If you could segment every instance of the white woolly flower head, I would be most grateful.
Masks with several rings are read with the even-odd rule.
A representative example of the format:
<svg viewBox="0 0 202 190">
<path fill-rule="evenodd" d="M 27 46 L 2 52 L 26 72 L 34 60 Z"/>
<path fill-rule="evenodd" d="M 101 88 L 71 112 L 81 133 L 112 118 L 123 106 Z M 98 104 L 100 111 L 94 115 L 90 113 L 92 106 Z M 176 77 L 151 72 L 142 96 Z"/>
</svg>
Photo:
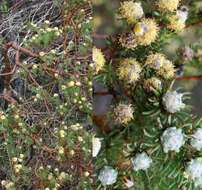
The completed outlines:
<svg viewBox="0 0 202 190">
<path fill-rule="evenodd" d="M 105 166 L 100 172 L 98 178 L 101 182 L 101 183 L 103 186 L 110 185 L 114 184 L 116 182 L 118 174 L 117 170 L 114 169 L 110 166 Z"/>
<path fill-rule="evenodd" d="M 188 9 L 188 7 L 184 6 L 181 6 L 179 10 L 177 10 L 177 15 L 180 20 L 184 23 L 185 23 L 188 17 L 188 12 L 189 14 Z"/>
<path fill-rule="evenodd" d="M 202 148 L 202 128 L 198 128 L 192 136 L 191 142 L 192 148 L 193 146 L 196 150 L 200 151 Z"/>
<path fill-rule="evenodd" d="M 129 1 L 125 1 L 121 3 L 120 12 L 120 13 L 122 17 L 122 18 L 126 19 L 129 24 L 135 23 L 137 20 L 143 17 L 144 13 L 141 3 L 142 2 L 134 2 L 131 0 Z"/>
<path fill-rule="evenodd" d="M 131 158 L 131 163 L 132 161 L 133 168 L 135 171 L 142 170 L 146 170 L 151 166 L 152 160 L 144 151 L 143 153 L 139 153 L 134 156 L 136 157 Z"/>
<path fill-rule="evenodd" d="M 200 158 L 195 158 L 197 159 L 193 159 L 189 162 L 185 172 L 188 177 L 193 181 L 196 187 L 202 187 L 202 159 Z"/>
<path fill-rule="evenodd" d="M 92 156 L 95 157 L 97 156 L 101 148 L 101 139 L 99 138 L 97 138 L 93 136 L 92 141 Z"/>
<path fill-rule="evenodd" d="M 179 151 L 181 147 L 182 146 L 183 146 L 185 142 L 184 135 L 182 131 L 182 129 L 178 129 L 175 127 L 169 127 L 171 128 L 167 128 L 163 133 L 161 137 L 161 144 L 162 142 L 164 152 L 167 153 L 168 151 L 172 151 L 179 152 Z"/>
<path fill-rule="evenodd" d="M 175 91 L 168 91 L 163 97 L 163 99 L 162 99 L 165 110 L 169 112 L 170 113 L 174 113 L 180 111 L 180 109 L 184 108 L 185 104 L 182 101 L 183 94 L 179 93 L 178 93 Z"/>
</svg>

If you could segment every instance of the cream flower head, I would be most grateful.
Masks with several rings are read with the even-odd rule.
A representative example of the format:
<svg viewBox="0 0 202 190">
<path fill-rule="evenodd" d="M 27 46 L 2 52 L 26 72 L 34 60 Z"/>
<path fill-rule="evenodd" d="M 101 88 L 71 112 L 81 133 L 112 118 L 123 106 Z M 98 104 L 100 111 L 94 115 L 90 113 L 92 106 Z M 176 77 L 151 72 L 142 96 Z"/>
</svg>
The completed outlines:
<svg viewBox="0 0 202 190">
<path fill-rule="evenodd" d="M 94 64 L 95 68 L 95 72 L 96 74 L 101 70 L 102 70 L 105 64 L 105 58 L 101 50 L 95 47 L 93 47 L 93 53 L 92 58 L 95 65 Z"/>
<path fill-rule="evenodd" d="M 131 105 L 127 105 L 127 104 L 120 103 L 117 107 L 114 108 L 113 113 L 114 120 L 116 124 L 127 124 L 129 122 L 133 119 L 133 113 L 134 111 Z"/>
<path fill-rule="evenodd" d="M 175 75 L 175 70 L 174 66 L 172 62 L 166 59 L 163 64 L 157 72 L 157 74 L 166 79 L 172 79 Z"/>
<path fill-rule="evenodd" d="M 153 19 L 142 19 L 142 21 L 137 23 L 134 27 L 133 31 L 135 35 L 137 42 L 138 45 L 149 45 L 156 40 L 157 36 L 158 36 L 159 28 L 157 25 L 156 21 Z"/>
<path fill-rule="evenodd" d="M 155 77 L 151 77 L 153 78 L 150 78 L 144 81 L 144 88 L 148 91 L 161 90 L 162 89 L 162 85 L 161 80 Z"/>
<path fill-rule="evenodd" d="M 137 39 L 136 41 L 134 33 L 130 32 L 125 34 L 124 34 L 120 36 L 119 41 L 122 47 L 129 49 L 132 49 L 136 47 L 137 45 Z"/>
<path fill-rule="evenodd" d="M 118 69 L 118 75 L 121 80 L 126 80 L 127 83 L 131 84 L 135 83 L 139 79 L 141 71 L 142 71 L 142 69 L 139 63 L 133 58 L 127 58 L 122 60 Z"/>
<path fill-rule="evenodd" d="M 134 23 L 139 19 L 143 17 L 144 13 L 142 7 L 141 2 L 133 2 L 132 0 L 130 1 L 125 1 L 121 3 L 120 9 L 120 13 L 122 17 L 122 18 L 126 19 L 129 24 L 133 24 Z"/>
<path fill-rule="evenodd" d="M 157 5 L 159 9 L 159 10 L 164 11 L 168 11 L 172 12 L 176 10 L 179 5 L 179 4 L 181 0 L 159 0 L 157 1 Z"/>
<path fill-rule="evenodd" d="M 154 53 L 156 54 L 152 54 L 147 57 L 146 63 L 147 67 L 153 68 L 155 70 L 159 70 L 162 66 L 165 60 L 166 60 L 164 55 L 159 53 Z"/>
</svg>

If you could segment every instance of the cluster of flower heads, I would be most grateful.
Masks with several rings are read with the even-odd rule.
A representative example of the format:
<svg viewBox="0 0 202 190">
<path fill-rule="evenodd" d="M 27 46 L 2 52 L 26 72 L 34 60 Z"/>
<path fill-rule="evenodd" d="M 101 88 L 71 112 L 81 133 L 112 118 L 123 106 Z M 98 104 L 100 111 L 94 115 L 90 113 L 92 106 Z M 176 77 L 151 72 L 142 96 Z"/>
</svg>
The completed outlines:
<svg viewBox="0 0 202 190">
<path fill-rule="evenodd" d="M 157 1 L 157 6 L 160 11 L 168 13 L 168 22 L 169 20 L 168 28 L 175 31 L 181 31 L 185 28 L 185 24 L 188 17 L 188 8 L 184 6 L 179 7 L 180 5 L 180 0 L 161 0 Z"/>
<path fill-rule="evenodd" d="M 158 34 L 159 28 L 155 20 L 153 19 L 147 18 L 143 18 L 144 16 L 144 12 L 142 6 L 140 2 L 127 1 L 123 1 L 125 2 L 121 3 L 120 10 L 120 14 L 123 19 L 127 19 L 126 20 L 132 27 L 133 25 L 133 35 L 129 35 L 133 38 L 133 43 L 130 44 L 129 48 L 134 47 L 138 45 L 148 45 L 155 41 Z M 125 41 L 123 36 L 120 40 L 121 43 L 124 47 L 127 43 L 127 41 L 126 39 Z"/>
<path fill-rule="evenodd" d="M 120 14 L 120 16 L 128 22 L 128 23 L 133 29 L 132 31 L 128 33 L 121 36 L 119 40 L 122 46 L 126 48 L 134 48 L 139 45 L 145 45 L 143 46 L 149 45 L 157 39 L 159 33 L 160 27 L 155 19 L 151 18 L 146 18 L 144 15 L 144 11 L 141 2 L 135 2 L 131 0 L 127 1 L 122 2 L 119 10 Z M 168 22 L 167 24 L 167 28 L 174 31 L 181 31 L 185 28 L 185 24 L 188 16 L 188 8 L 184 6 L 180 7 L 179 8 L 180 0 L 159 0 L 156 2 L 156 6 L 159 11 L 167 13 L 167 17 Z"/>
<path fill-rule="evenodd" d="M 128 84 L 132 85 L 136 84 L 137 81 L 141 79 L 141 73 L 145 70 L 149 69 L 154 71 L 154 75 L 150 78 L 146 79 L 145 83 L 144 81 L 144 86 L 147 91 L 160 90 L 161 90 L 162 86 L 162 83 L 160 79 L 163 79 L 168 80 L 173 79 L 175 75 L 175 71 L 174 64 L 169 60 L 162 54 L 158 53 L 156 53 L 148 56 L 145 63 L 145 67 L 143 67 L 141 63 L 139 63 L 136 59 L 132 58 L 127 58 L 121 59 L 119 66 L 117 70 L 117 74 L 120 80 L 124 81 Z"/>
<path fill-rule="evenodd" d="M 167 153 L 170 151 L 179 152 L 181 147 L 183 146 L 188 138 L 187 137 L 183 132 L 181 128 L 172 127 L 168 127 L 163 133 L 161 137 L 161 141 L 163 148 L 164 152 Z M 184 95 L 176 92 L 177 91 L 170 92 L 172 91 L 168 91 L 163 97 L 162 102 L 166 111 L 172 114 L 177 112 L 181 110 L 185 105 L 182 101 L 182 97 Z M 186 177 L 193 181 L 196 187 L 202 187 L 202 159 L 200 158 L 195 158 L 190 161 L 187 166 L 185 173 L 185 177 Z M 197 128 L 194 132 L 190 137 L 190 144 L 192 148 L 198 151 L 202 151 L 202 128 Z"/>
<path fill-rule="evenodd" d="M 130 35 L 133 39 L 133 43 L 128 47 L 135 47 L 138 45 L 148 45 L 155 40 L 156 37 L 158 32 L 158 28 L 154 20 L 150 19 L 147 19 L 143 18 L 140 22 L 140 19 L 144 16 L 144 12 L 142 6 L 140 2 L 126 1 L 121 4 L 120 11 L 122 18 L 126 19 L 126 20 L 129 24 L 133 25 L 134 29 L 133 30 L 133 34 L 130 34 Z M 122 45 L 127 47 L 127 43 L 128 39 L 124 40 L 124 35 L 121 39 L 120 37 L 120 41 Z"/>
<path fill-rule="evenodd" d="M 154 53 L 156 54 L 152 54 L 147 57 L 146 63 L 147 67 L 152 69 L 155 70 L 156 74 L 161 77 L 165 79 L 172 79 L 175 75 L 175 71 L 173 63 L 169 60 L 162 54 L 158 53 Z"/>
<path fill-rule="evenodd" d="M 183 145 L 185 145 L 186 140 L 188 139 L 186 134 L 183 132 L 182 128 L 170 127 L 165 129 L 160 138 L 164 153 L 173 152 L 178 153 Z M 183 94 L 179 93 L 175 91 L 167 91 L 162 98 L 162 103 L 164 106 L 164 108 L 168 113 L 173 114 L 180 111 L 185 105 L 182 100 Z M 185 172 L 185 176 L 192 180 L 196 186 L 202 187 L 202 160 L 197 158 L 190 161 L 187 165 Z M 133 117 L 133 110 L 131 106 L 126 104 L 120 103 L 114 110 L 114 115 L 117 123 L 122 124 L 127 124 Z M 138 171 L 140 170 L 145 171 L 149 169 L 152 165 L 152 158 L 145 152 L 138 153 L 133 157 L 131 159 L 131 163 L 134 171 Z M 103 186 L 110 185 L 114 184 L 118 176 L 118 171 L 110 166 L 105 166 L 100 172 L 98 178 L 101 182 Z M 190 145 L 198 151 L 202 151 L 202 128 L 198 128 L 190 137 Z M 101 144 L 96 142 L 98 144 L 96 152 L 99 152 Z"/>
</svg>

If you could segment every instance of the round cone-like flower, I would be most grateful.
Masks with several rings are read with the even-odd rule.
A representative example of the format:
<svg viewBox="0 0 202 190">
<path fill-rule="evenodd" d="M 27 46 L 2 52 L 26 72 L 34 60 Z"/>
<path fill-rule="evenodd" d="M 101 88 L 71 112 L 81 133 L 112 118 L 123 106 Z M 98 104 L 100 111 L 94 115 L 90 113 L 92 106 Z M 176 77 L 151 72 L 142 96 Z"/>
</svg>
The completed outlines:
<svg viewBox="0 0 202 190">
<path fill-rule="evenodd" d="M 193 181 L 196 187 L 202 187 L 202 159 L 200 158 L 195 158 L 197 159 L 193 159 L 189 162 L 185 172 L 188 177 L 189 178 Z"/>
<path fill-rule="evenodd" d="M 136 153 L 135 157 L 131 158 L 131 163 L 132 161 L 133 168 L 135 171 L 142 170 L 146 170 L 151 166 L 152 160 L 145 152 L 137 154 Z"/>
<path fill-rule="evenodd" d="M 120 13 L 122 17 L 122 18 L 126 19 L 129 24 L 135 23 L 138 19 L 142 18 L 144 14 L 142 6 L 140 2 L 133 2 L 132 0 L 130 1 L 125 1 L 121 3 L 120 9 Z"/>
<path fill-rule="evenodd" d="M 122 47 L 129 49 L 135 48 L 137 46 L 137 42 L 135 38 L 135 35 L 131 32 L 124 34 L 120 36 L 119 41 Z"/>
<path fill-rule="evenodd" d="M 162 66 L 165 61 L 166 60 L 164 55 L 159 53 L 155 53 L 157 54 L 152 54 L 147 57 L 146 64 L 147 66 L 156 70 L 159 70 Z"/>
<path fill-rule="evenodd" d="M 98 178 L 100 180 L 102 185 L 105 186 L 114 184 L 116 182 L 118 174 L 117 170 L 116 170 L 109 166 L 105 166 L 100 172 Z"/>
<path fill-rule="evenodd" d="M 175 70 L 174 66 L 172 62 L 166 59 L 160 68 L 157 72 L 157 74 L 166 79 L 172 79 L 175 75 Z"/>
<path fill-rule="evenodd" d="M 187 61 L 191 61 L 192 60 L 194 56 L 194 52 L 193 49 L 188 46 L 186 46 L 182 49 L 181 53 L 183 57 L 184 60 Z"/>
<path fill-rule="evenodd" d="M 140 65 L 135 59 L 131 58 L 127 58 L 122 60 L 118 69 L 118 75 L 121 80 L 126 80 L 126 82 L 131 84 L 136 82 L 139 79 L 141 71 L 142 71 L 142 69 Z"/>
<path fill-rule="evenodd" d="M 168 91 L 163 97 L 163 103 L 165 110 L 169 112 L 170 113 L 174 113 L 180 111 L 183 107 L 184 109 L 185 104 L 182 101 L 183 94 L 179 93 L 178 93 L 175 91 Z"/>
<path fill-rule="evenodd" d="M 192 148 L 193 146 L 196 150 L 200 151 L 202 148 L 202 128 L 198 128 L 192 136 L 191 142 Z"/>
<path fill-rule="evenodd" d="M 105 59 L 103 54 L 101 50 L 95 47 L 93 49 L 93 53 L 92 58 L 95 65 L 95 71 L 96 75 L 100 70 L 102 70 L 105 64 Z"/>
<path fill-rule="evenodd" d="M 145 80 L 144 84 L 144 88 L 148 91 L 161 90 L 162 89 L 162 85 L 161 80 L 157 79 L 159 78 L 153 77 L 151 78 L 150 78 L 146 80 Z"/>
<path fill-rule="evenodd" d="M 124 104 L 120 103 L 116 108 L 115 106 L 114 113 L 113 112 L 114 119 L 116 124 L 126 124 L 132 120 L 133 118 L 133 113 L 134 111 L 131 105 Z"/>
<path fill-rule="evenodd" d="M 138 45 L 149 45 L 156 40 L 157 36 L 158 36 L 159 28 L 157 25 L 157 24 L 154 19 L 142 19 L 142 21 L 137 23 L 134 27 L 133 31 L 135 35 Z"/>
<path fill-rule="evenodd" d="M 178 7 L 181 0 L 158 0 L 157 3 L 158 8 L 162 11 L 168 11 L 172 12 L 175 11 Z"/>
<path fill-rule="evenodd" d="M 182 146 L 183 146 L 185 142 L 184 138 L 184 134 L 182 133 L 182 129 L 178 129 L 175 127 L 169 127 L 171 128 L 167 128 L 163 133 L 161 137 L 161 144 L 162 142 L 164 152 L 167 153 L 168 151 L 172 151 L 179 152 L 179 151 L 181 147 Z"/>
</svg>

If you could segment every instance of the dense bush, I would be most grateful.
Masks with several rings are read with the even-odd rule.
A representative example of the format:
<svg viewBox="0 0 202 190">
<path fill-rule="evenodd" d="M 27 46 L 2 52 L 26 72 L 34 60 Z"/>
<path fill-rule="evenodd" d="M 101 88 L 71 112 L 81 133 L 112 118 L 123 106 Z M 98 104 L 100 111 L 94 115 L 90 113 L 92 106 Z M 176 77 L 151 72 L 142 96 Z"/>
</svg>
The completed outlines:
<svg viewBox="0 0 202 190">
<path fill-rule="evenodd" d="M 1 4 L 1 10 L 0 37 L 2 42 L 1 53 L 2 58 L 1 67 L 1 84 L 0 141 L 1 145 L 0 154 L 0 176 L 2 187 L 8 190 L 19 190 L 38 189 L 42 190 L 55 189 L 90 189 L 91 180 L 89 176 L 92 172 L 91 153 L 91 121 L 90 116 L 92 108 L 92 76 L 91 45 L 92 15 L 90 2 L 81 0 L 75 1 L 46 0 L 44 1 L 21 1 L 17 3 L 14 1 L 3 1 Z"/>
</svg>

